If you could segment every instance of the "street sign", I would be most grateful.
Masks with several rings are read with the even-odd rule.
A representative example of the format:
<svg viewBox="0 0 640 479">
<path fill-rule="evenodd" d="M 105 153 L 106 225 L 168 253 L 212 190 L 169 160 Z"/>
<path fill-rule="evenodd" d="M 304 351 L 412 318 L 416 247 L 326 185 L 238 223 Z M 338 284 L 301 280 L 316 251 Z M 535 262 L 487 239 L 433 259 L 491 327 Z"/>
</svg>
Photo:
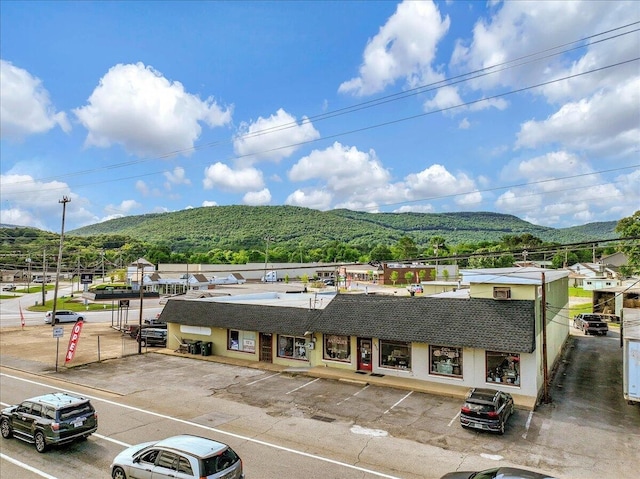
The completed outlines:
<svg viewBox="0 0 640 479">
<path fill-rule="evenodd" d="M 122 308 L 128 308 L 130 304 L 130 301 L 128 300 L 121 299 L 119 302 L 119 307 Z"/>
<path fill-rule="evenodd" d="M 62 327 L 54 327 L 53 330 L 53 338 L 59 338 L 63 337 L 64 333 L 64 328 Z"/>
<path fill-rule="evenodd" d="M 81 283 L 84 284 L 91 284 L 93 281 L 93 274 L 87 273 L 82 273 L 81 276 Z"/>
</svg>

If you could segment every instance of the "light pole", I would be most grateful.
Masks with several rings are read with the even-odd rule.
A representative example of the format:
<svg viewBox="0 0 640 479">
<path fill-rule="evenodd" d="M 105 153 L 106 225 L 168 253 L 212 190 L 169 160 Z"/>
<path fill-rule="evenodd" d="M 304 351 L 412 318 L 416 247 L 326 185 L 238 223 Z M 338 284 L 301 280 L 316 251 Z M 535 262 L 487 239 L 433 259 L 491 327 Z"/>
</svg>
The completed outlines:
<svg viewBox="0 0 640 479">
<path fill-rule="evenodd" d="M 25 260 L 28 266 L 28 273 L 27 277 L 28 283 L 27 293 L 29 293 L 30 289 L 31 275 L 31 258 L 29 257 Z"/>
<path fill-rule="evenodd" d="M 64 230 L 65 226 L 66 204 L 71 201 L 68 197 L 64 196 L 62 200 L 58 201 L 63 205 L 62 218 L 62 222 L 60 240 L 58 255 L 57 259 L 56 274 L 54 292 L 51 321 L 52 327 L 55 327 L 56 323 L 57 295 L 58 291 L 62 257 L 63 250 Z M 43 285 L 45 284 L 46 280 L 46 270 L 43 279 Z"/>
<path fill-rule="evenodd" d="M 138 340 L 138 354 L 142 354 L 142 329 L 143 307 L 143 295 L 144 297 L 143 282 L 144 264 L 139 258 L 137 265 L 139 268 L 139 281 L 140 297 L 139 299 L 140 303 L 138 333 L 137 332 Z"/>
</svg>

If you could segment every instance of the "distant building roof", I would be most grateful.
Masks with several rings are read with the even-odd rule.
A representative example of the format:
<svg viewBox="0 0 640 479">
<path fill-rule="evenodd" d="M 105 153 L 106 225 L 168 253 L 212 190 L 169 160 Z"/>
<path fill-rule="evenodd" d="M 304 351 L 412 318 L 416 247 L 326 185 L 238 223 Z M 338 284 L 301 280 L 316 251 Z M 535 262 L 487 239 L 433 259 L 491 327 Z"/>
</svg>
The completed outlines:
<svg viewBox="0 0 640 479">
<path fill-rule="evenodd" d="M 551 270 L 543 268 L 527 267 L 514 267 L 512 268 L 501 268 L 481 269 L 461 270 L 462 281 L 470 284 L 477 283 L 510 284 L 519 284 L 542 285 L 542 272 L 545 276 L 545 282 L 552 282 L 568 276 L 569 272 L 565 270 Z"/>
</svg>

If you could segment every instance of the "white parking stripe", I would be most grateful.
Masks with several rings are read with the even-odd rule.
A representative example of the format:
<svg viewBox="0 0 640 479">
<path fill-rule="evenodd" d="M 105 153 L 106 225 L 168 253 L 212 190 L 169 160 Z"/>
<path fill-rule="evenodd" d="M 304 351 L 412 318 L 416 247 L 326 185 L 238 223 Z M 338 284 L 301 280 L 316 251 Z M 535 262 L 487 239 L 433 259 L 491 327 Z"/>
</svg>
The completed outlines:
<svg viewBox="0 0 640 479">
<path fill-rule="evenodd" d="M 454 416 L 450 422 L 449 421 L 448 427 L 451 427 L 454 422 L 455 421 L 459 418 L 460 414 L 460 412 L 459 410 L 455 416 Z"/>
<path fill-rule="evenodd" d="M 533 411 L 530 411 L 529 415 L 526 422 L 525 428 L 525 432 L 522 436 L 523 439 L 526 439 L 530 426 L 531 421 L 533 416 Z"/>
<path fill-rule="evenodd" d="M 246 384 L 248 385 L 252 385 L 264 380 L 266 380 L 279 375 L 282 373 L 278 373 L 253 381 Z"/>
<path fill-rule="evenodd" d="M 335 460 L 271 443 L 259 440 L 252 437 L 244 436 L 208 426 L 143 409 L 136 407 L 118 403 L 113 401 L 85 394 L 81 395 L 90 399 L 126 409 L 194 427 L 230 437 L 286 452 L 340 466 L 349 469 L 369 474 L 387 479 L 402 479 L 398 477 Z M 44 387 L 50 388 L 50 385 L 0 372 L 0 376 Z M 60 391 L 80 394 L 70 390 L 59 388 Z M 321 378 L 317 378 L 314 382 Z"/>
<path fill-rule="evenodd" d="M 53 476 L 37 469 L 22 462 L 12 458 L 4 454 L 5 453 L 0 453 L 0 458 L 16 465 L 31 472 L 47 479 L 59 479 L 55 476 Z"/>
<path fill-rule="evenodd" d="M 303 388 L 319 380 L 321 378 L 317 378 L 313 380 L 308 382 L 303 385 L 296 388 L 286 393 L 287 395 Z"/>
<path fill-rule="evenodd" d="M 386 414 L 388 413 L 394 408 L 407 398 L 414 392 L 412 391 L 411 391 L 407 394 L 393 405 L 388 409 L 383 413 Z"/>
<path fill-rule="evenodd" d="M 339 405 L 356 396 L 365 390 L 369 387 L 369 384 L 368 384 L 351 396 L 346 398 L 342 401 L 339 402 L 335 405 Z"/>
<path fill-rule="evenodd" d="M 100 434 L 95 433 L 91 436 L 94 436 L 100 439 L 117 444 L 123 447 L 128 448 L 126 447 L 131 447 L 131 444 L 126 443 Z"/>
</svg>

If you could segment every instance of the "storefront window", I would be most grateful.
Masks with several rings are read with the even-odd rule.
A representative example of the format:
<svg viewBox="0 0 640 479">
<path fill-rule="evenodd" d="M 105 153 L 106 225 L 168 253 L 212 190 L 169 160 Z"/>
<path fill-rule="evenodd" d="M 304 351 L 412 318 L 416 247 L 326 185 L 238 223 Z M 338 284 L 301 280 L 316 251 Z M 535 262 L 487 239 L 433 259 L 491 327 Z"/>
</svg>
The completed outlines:
<svg viewBox="0 0 640 479">
<path fill-rule="evenodd" d="M 487 382 L 494 382 L 515 385 L 520 385 L 520 353 L 507 353 L 486 351 Z"/>
<path fill-rule="evenodd" d="M 255 332 L 240 331 L 234 330 L 228 330 L 228 349 L 231 350 L 237 351 L 254 353 L 255 349 L 256 339 Z"/>
<path fill-rule="evenodd" d="M 351 360 L 350 355 L 350 336 L 328 335 L 324 335 L 324 359 L 334 360 L 348 362 Z"/>
<path fill-rule="evenodd" d="M 280 357 L 298 359 L 306 360 L 307 358 L 306 354 L 305 339 L 304 337 L 298 337 L 279 335 L 278 338 L 278 356 Z"/>
<path fill-rule="evenodd" d="M 455 376 L 462 377 L 462 348 L 449 347 L 443 346 L 430 346 L 430 355 L 431 373 L 436 374 Z"/>
<path fill-rule="evenodd" d="M 410 343 L 402 342 L 381 341 L 380 342 L 380 365 L 384 367 L 403 369 L 411 369 L 411 350 Z"/>
</svg>

